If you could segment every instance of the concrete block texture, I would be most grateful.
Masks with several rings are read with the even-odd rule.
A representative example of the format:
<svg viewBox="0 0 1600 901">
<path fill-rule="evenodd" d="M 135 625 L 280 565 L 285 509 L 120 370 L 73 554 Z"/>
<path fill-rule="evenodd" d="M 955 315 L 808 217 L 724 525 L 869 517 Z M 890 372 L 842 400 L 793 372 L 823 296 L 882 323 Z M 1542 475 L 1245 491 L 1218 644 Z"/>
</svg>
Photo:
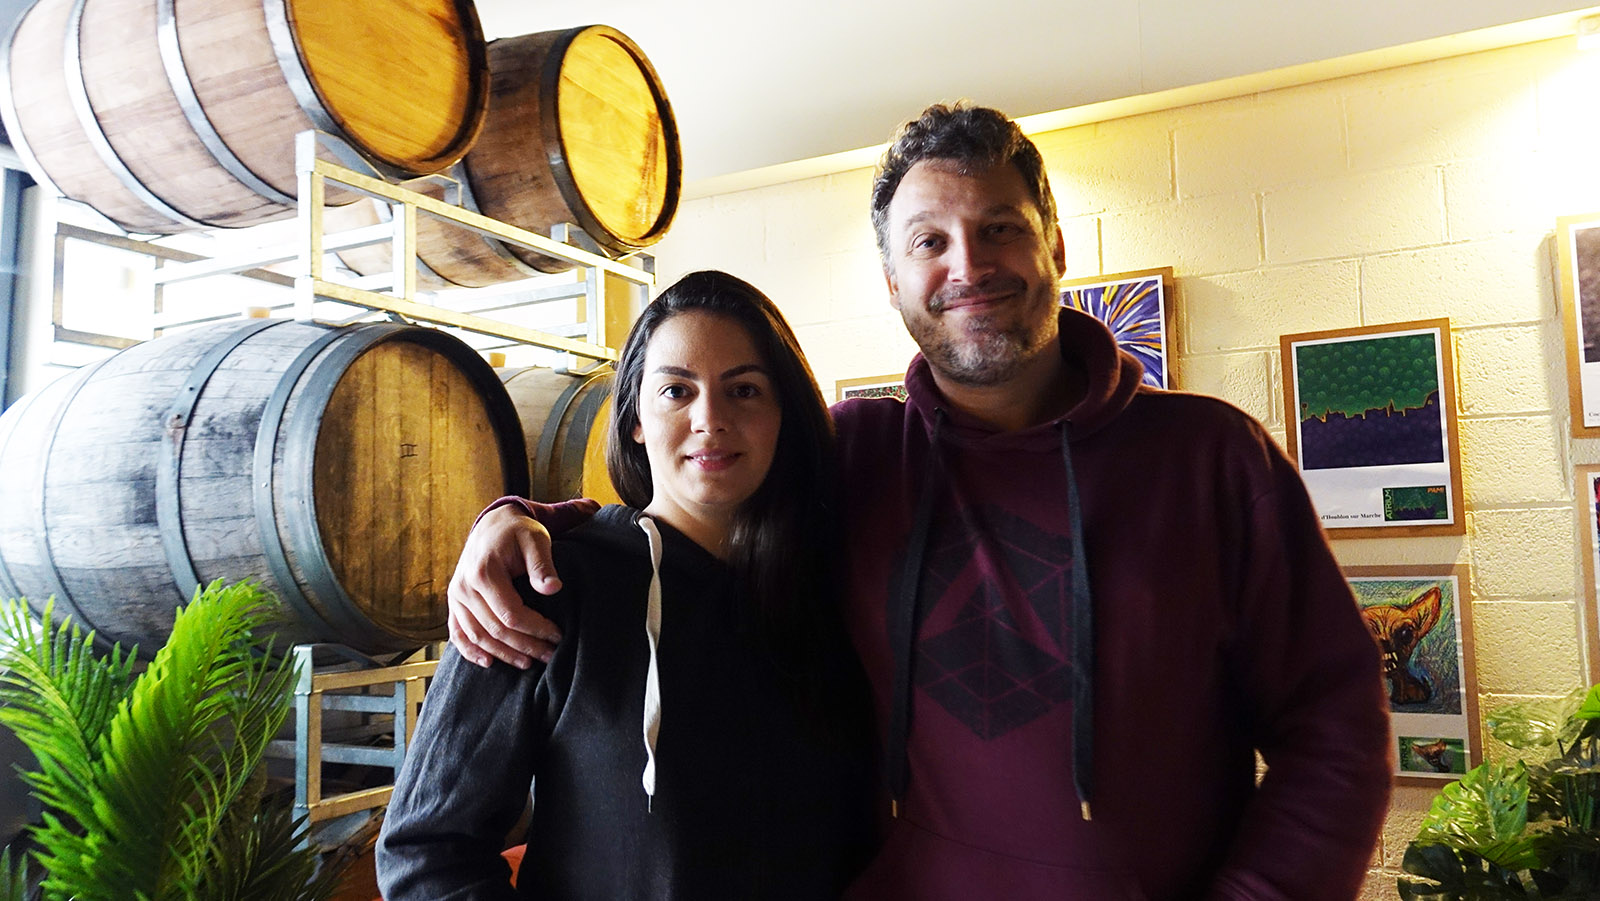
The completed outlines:
<svg viewBox="0 0 1600 901">
<path fill-rule="evenodd" d="M 1585 680 L 1582 648 L 1579 640 L 1576 604 L 1568 602 L 1527 603 L 1475 600 L 1473 606 L 1476 641 L 1477 676 L 1480 693 L 1513 694 L 1562 694 Z"/>
<path fill-rule="evenodd" d="M 1178 279 L 1184 299 L 1177 313 L 1185 327 L 1186 349 L 1196 354 L 1252 348 L 1277 348 L 1282 334 L 1360 326 L 1359 264 L 1352 260 L 1339 260 Z"/>
<path fill-rule="evenodd" d="M 1450 162 L 1442 165 L 1448 233 L 1450 241 L 1470 240 L 1516 231 L 1542 234 L 1554 229 L 1556 217 L 1600 211 L 1600 170 L 1593 165 L 1593 144 L 1553 146 L 1538 151 Z"/>
<path fill-rule="evenodd" d="M 1103 266 L 1108 273 L 1171 266 L 1185 276 L 1252 269 L 1260 263 L 1259 217 L 1255 195 L 1228 193 L 1110 213 L 1101 217 L 1101 239 Z"/>
<path fill-rule="evenodd" d="M 1551 319 L 1532 325 L 1454 330 L 1459 412 L 1464 416 L 1549 412 L 1559 417 L 1565 415 L 1567 408 L 1565 371 L 1562 367 L 1565 351 L 1560 325 Z M 1567 426 L 1564 420 L 1559 426 L 1564 435 Z M 1555 459 L 1562 457 L 1558 447 Z"/>
<path fill-rule="evenodd" d="M 1166 117 L 1156 114 L 1093 124 L 1037 135 L 1034 141 L 1043 155 L 1060 216 L 1064 218 L 1162 202 L 1172 199 L 1171 132 Z"/>
<path fill-rule="evenodd" d="M 1489 600 L 1527 601 L 1542 600 L 1570 601 L 1577 596 L 1578 580 L 1573 511 L 1569 504 L 1556 507 L 1469 511 L 1467 525 L 1471 535 L 1476 595 Z"/>
<path fill-rule="evenodd" d="M 1470 543 L 1463 536 L 1438 536 L 1399 538 L 1340 538 L 1335 532 L 1331 545 L 1341 567 L 1367 566 L 1438 565 L 1471 565 Z"/>
<path fill-rule="evenodd" d="M 1547 414 L 1543 416 L 1482 419 L 1461 419 L 1458 423 L 1461 447 L 1464 488 L 1469 506 L 1477 509 L 1546 502 L 1566 498 L 1573 489 L 1562 461 L 1562 450 L 1565 444 L 1564 421 Z"/>
<path fill-rule="evenodd" d="M 1536 147 L 1538 115 L 1537 80 L 1525 64 L 1497 65 L 1495 57 L 1487 56 L 1470 71 L 1430 71 L 1424 67 L 1412 67 L 1413 78 L 1400 77 L 1387 84 L 1350 93 L 1344 100 L 1350 167 L 1356 172 L 1532 150 Z"/>
<path fill-rule="evenodd" d="M 1227 400 L 1264 423 L 1274 420 L 1272 407 L 1273 393 L 1268 389 L 1270 382 L 1265 376 L 1273 362 L 1265 352 L 1251 352 L 1184 356 L 1179 359 L 1173 371 L 1172 387 L 1185 391 L 1207 394 Z"/>
<path fill-rule="evenodd" d="M 1100 219 L 1096 216 L 1081 216 L 1069 218 L 1062 218 L 1059 224 L 1062 231 L 1065 266 L 1064 275 L 1068 278 L 1086 277 L 1106 273 L 1101 264 Z"/>
<path fill-rule="evenodd" d="M 842 173 L 762 189 L 766 234 L 765 254 L 769 260 L 793 260 L 854 250 L 864 246 L 876 246 L 870 218 L 870 196 L 872 169 L 858 169 Z"/>
<path fill-rule="evenodd" d="M 1266 190 L 1263 195 L 1263 221 L 1266 262 L 1277 264 L 1355 256 L 1437 244 L 1445 239 L 1441 179 L 1436 165 L 1420 165 L 1405 168 L 1353 174 Z"/>
<path fill-rule="evenodd" d="M 1173 133 L 1174 167 L 1178 196 L 1185 198 L 1217 193 L 1248 192 L 1278 185 L 1337 176 L 1347 169 L 1342 119 L 1337 97 L 1329 94 L 1306 96 L 1310 92 L 1286 91 L 1279 96 L 1271 94 L 1246 108 L 1199 117 L 1176 127 Z"/>
<path fill-rule="evenodd" d="M 1400 871 L 1406 847 L 1416 836 L 1437 792 L 1439 786 L 1395 785 L 1391 800 L 1391 808 L 1381 835 L 1380 850 L 1383 868 L 1391 873 Z M 1393 892 L 1392 875 L 1389 890 Z"/>
<path fill-rule="evenodd" d="M 1368 256 L 1361 261 L 1361 288 L 1364 319 L 1369 325 L 1444 316 L 1450 318 L 1453 328 L 1553 321 L 1555 304 L 1548 242 L 1536 235 L 1519 233 L 1484 240 Z"/>
</svg>

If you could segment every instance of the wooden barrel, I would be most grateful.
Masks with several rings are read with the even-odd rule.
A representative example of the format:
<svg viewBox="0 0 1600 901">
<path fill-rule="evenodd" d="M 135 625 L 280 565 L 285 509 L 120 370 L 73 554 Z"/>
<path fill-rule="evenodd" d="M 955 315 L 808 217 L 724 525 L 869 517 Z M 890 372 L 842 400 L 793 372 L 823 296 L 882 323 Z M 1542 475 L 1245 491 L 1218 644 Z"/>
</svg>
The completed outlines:
<svg viewBox="0 0 1600 901">
<path fill-rule="evenodd" d="M 486 47 L 472 0 L 83 0 L 40 0 L 18 21 L 5 43 L 0 106 L 7 132 L 37 178 L 70 198 L 86 203 L 131 232 L 164 234 L 211 226 L 243 226 L 291 215 L 296 208 L 295 133 L 313 128 L 340 137 L 384 174 L 399 177 L 445 171 L 467 152 L 483 122 L 488 96 Z"/>
<path fill-rule="evenodd" d="M 521 421 L 527 451 L 530 480 L 530 498 L 548 503 L 580 497 L 589 497 L 605 503 L 621 503 L 605 469 L 605 448 L 610 420 L 613 373 L 609 368 L 583 375 L 548 368 L 532 367 L 497 370 Z"/>
<path fill-rule="evenodd" d="M 526 455 L 515 411 L 493 370 L 463 342 L 439 330 L 393 324 L 327 327 L 281 319 L 229 321 L 136 345 L 19 400 L 0 420 L 0 595 L 47 599 L 103 636 L 152 654 L 169 633 L 174 609 L 198 584 L 251 577 L 280 598 L 279 646 L 316 641 L 341 643 L 371 654 L 408 649 L 446 634 L 446 586 L 475 513 L 496 496 L 527 491 Z"/>
<path fill-rule="evenodd" d="M 681 191 L 681 157 L 675 120 L 664 89 L 644 52 L 617 29 L 596 25 L 495 40 L 487 48 L 492 87 L 485 127 L 473 149 L 451 173 L 463 186 L 462 206 L 526 230 L 547 236 L 552 226 L 571 222 L 613 256 L 650 247 L 665 235 L 675 215 Z M 416 231 L 423 287 L 479 287 L 572 268 L 571 264 L 421 216 Z M 387 245 L 341 252 L 345 264 L 364 275 L 390 268 Z M 349 226 L 379 221 L 371 200 L 351 208 Z"/>
</svg>

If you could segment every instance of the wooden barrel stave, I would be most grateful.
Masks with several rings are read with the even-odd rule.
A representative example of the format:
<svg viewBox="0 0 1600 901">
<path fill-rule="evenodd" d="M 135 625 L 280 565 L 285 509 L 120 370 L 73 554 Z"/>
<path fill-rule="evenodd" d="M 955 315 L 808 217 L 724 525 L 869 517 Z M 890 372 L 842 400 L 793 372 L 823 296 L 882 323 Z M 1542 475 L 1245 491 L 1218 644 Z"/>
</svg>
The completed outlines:
<svg viewBox="0 0 1600 901">
<path fill-rule="evenodd" d="M 614 374 L 608 369 L 585 375 L 538 367 L 498 370 L 520 419 L 529 459 L 530 498 L 544 502 L 556 502 L 584 496 L 605 502 L 620 502 L 605 467 L 604 452 L 610 420 L 610 396 Z"/>
<path fill-rule="evenodd" d="M 75 114 L 68 84 L 65 39 L 75 0 L 41 0 L 25 12 L 12 33 L 6 60 L 9 92 L 4 101 L 7 136 L 20 147 L 20 152 L 35 162 L 48 182 L 66 197 L 88 204 L 127 231 L 146 234 L 165 234 L 183 228 L 151 208 L 125 186 L 88 143 Z"/>
<path fill-rule="evenodd" d="M 487 119 L 475 145 L 452 174 L 467 187 L 467 208 L 543 236 L 559 223 L 574 223 L 609 254 L 620 255 L 646 248 L 663 238 L 675 215 L 681 191 L 681 155 L 671 106 L 651 64 L 640 49 L 616 29 L 596 25 L 499 39 L 488 44 L 490 91 Z M 431 289 L 454 286 L 480 287 L 573 268 L 573 264 L 423 217 L 418 220 L 419 285 Z M 391 266 L 388 246 L 381 245 L 339 253 L 346 264 L 361 274 L 379 273 Z M 378 221 L 369 210 L 345 227 Z"/>
<path fill-rule="evenodd" d="M 154 647 L 170 625 L 172 609 L 184 598 L 171 565 L 173 521 L 179 521 L 183 551 L 199 580 L 252 578 L 284 599 L 278 642 L 340 641 L 370 652 L 402 650 L 443 634 L 444 582 L 476 509 L 499 492 L 525 490 L 522 444 L 509 402 L 480 358 L 453 338 L 425 329 L 370 325 L 335 331 L 279 320 L 231 350 L 205 383 L 181 442 L 175 513 L 163 514 L 162 448 L 166 406 L 230 325 L 203 329 L 126 350 L 101 367 L 117 390 L 101 393 L 96 372 L 69 375 L 0 417 L 0 466 L 41 477 L 12 479 L 0 491 L 0 572 L 12 591 L 40 602 L 49 592 L 63 595 L 63 609 L 98 627 L 107 639 Z M 367 423 L 347 413 L 366 405 L 371 419 L 399 418 L 398 431 L 351 438 L 345 431 Z M 77 446 L 120 431 L 120 448 L 78 455 Z M 337 501 L 352 478 L 360 476 L 370 488 L 340 511 Z M 417 452 L 397 455 L 385 433 L 417 437 Z M 449 471 L 417 488 L 406 483 L 407 472 L 430 473 L 435 464 Z M 382 412 L 415 397 L 421 386 L 420 413 Z M 282 417 L 268 423 L 261 413 L 282 393 Z M 368 540 L 365 563 L 345 545 Z M 364 368 L 372 370 L 345 383 L 342 375 Z"/>
<path fill-rule="evenodd" d="M 297 184 L 293 135 L 313 127 L 346 139 L 384 175 L 397 178 L 446 170 L 470 148 L 486 112 L 488 80 L 484 43 L 475 11 L 468 0 L 405 4 L 305 4 L 298 19 L 284 0 L 43 0 L 19 24 L 8 47 L 11 85 L 4 102 L 8 130 L 56 189 L 95 208 L 131 232 L 163 234 L 210 226 L 239 227 L 294 215 Z M 393 41 L 376 49 L 368 42 L 341 43 L 340 21 Z M 334 189 L 326 197 L 329 204 L 352 203 L 359 195 Z M 417 72 L 412 57 L 429 59 L 427 72 Z"/>
</svg>

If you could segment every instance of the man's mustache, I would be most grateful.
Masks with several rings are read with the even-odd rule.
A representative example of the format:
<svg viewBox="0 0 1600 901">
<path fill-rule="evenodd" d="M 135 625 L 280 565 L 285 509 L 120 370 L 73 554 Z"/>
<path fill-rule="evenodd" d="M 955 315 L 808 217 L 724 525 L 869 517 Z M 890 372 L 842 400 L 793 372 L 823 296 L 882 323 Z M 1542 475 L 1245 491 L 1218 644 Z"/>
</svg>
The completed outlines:
<svg viewBox="0 0 1600 901">
<path fill-rule="evenodd" d="M 931 313 L 940 313 L 952 304 L 994 295 L 1022 292 L 1026 287 L 1026 283 L 1022 278 L 1015 276 L 997 277 L 997 278 L 972 286 L 945 287 L 936 292 L 929 302 L 928 308 Z"/>
</svg>

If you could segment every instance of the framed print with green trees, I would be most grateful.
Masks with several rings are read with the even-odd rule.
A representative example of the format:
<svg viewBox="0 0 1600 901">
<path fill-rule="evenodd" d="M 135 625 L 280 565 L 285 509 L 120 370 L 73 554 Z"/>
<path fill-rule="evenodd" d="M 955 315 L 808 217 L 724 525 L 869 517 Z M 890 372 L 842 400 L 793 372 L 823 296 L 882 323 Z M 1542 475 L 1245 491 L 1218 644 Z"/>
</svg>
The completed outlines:
<svg viewBox="0 0 1600 901">
<path fill-rule="evenodd" d="M 1289 451 L 1301 472 L 1322 523 L 1332 537 L 1379 537 L 1465 533 L 1450 332 L 1447 318 L 1281 336 L 1285 413 Z"/>
</svg>

